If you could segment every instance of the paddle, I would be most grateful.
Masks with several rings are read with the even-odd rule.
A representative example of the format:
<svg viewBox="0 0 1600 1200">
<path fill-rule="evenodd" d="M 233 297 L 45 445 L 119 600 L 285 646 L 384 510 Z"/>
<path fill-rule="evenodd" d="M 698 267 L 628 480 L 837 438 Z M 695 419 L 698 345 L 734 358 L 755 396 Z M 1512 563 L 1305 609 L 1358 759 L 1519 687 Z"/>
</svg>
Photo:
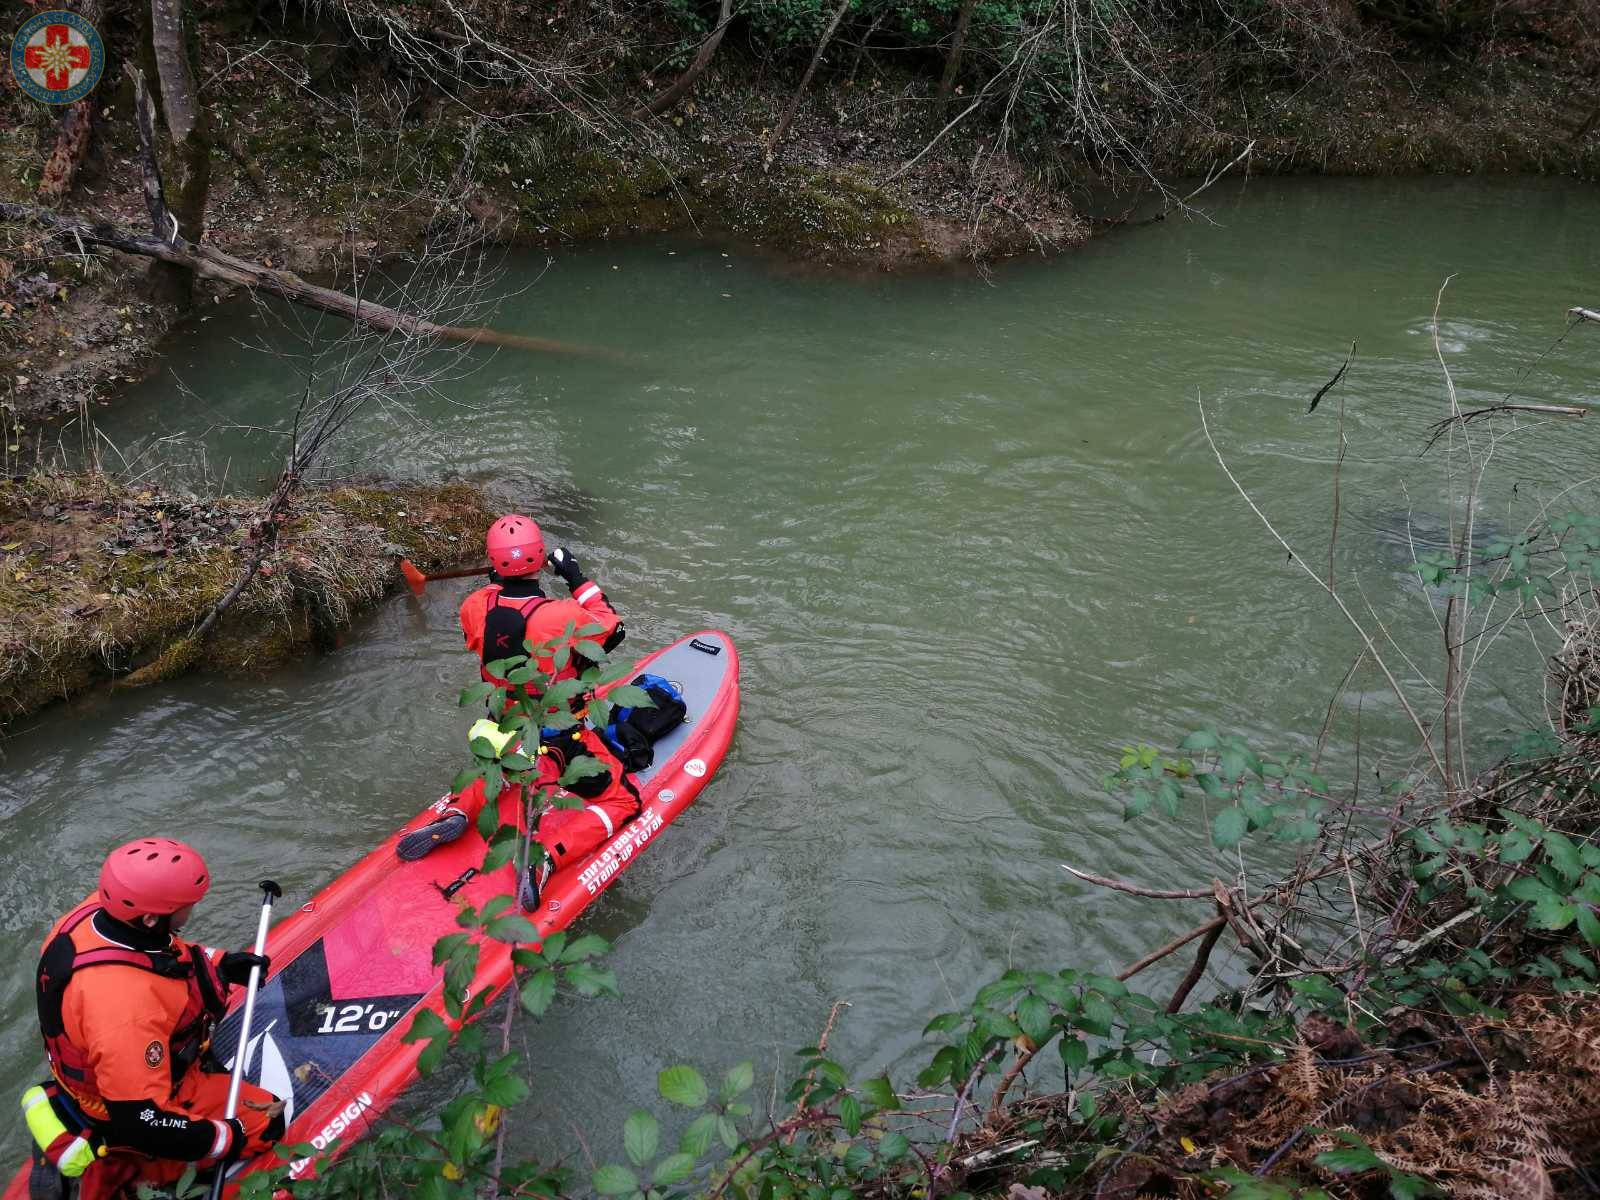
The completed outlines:
<svg viewBox="0 0 1600 1200">
<path fill-rule="evenodd" d="M 401 558 L 399 565 L 400 571 L 414 595 L 419 597 L 423 595 L 426 583 L 435 581 L 484 575 L 488 572 L 483 566 L 428 574 L 424 574 L 407 559 Z"/>
<path fill-rule="evenodd" d="M 225 1119 L 231 1120 L 236 1117 L 239 1097 L 246 1060 L 248 1056 L 250 1031 L 261 972 L 259 965 L 253 965 L 249 973 L 239 1037 L 235 1053 L 225 1111 Z M 274 881 L 264 880 L 259 885 L 264 895 L 253 952 L 256 956 L 264 956 L 273 900 L 282 896 L 281 888 Z M 226 1163 L 219 1163 L 214 1174 L 210 1196 L 211 1200 L 220 1200 L 226 1176 Z"/>
</svg>

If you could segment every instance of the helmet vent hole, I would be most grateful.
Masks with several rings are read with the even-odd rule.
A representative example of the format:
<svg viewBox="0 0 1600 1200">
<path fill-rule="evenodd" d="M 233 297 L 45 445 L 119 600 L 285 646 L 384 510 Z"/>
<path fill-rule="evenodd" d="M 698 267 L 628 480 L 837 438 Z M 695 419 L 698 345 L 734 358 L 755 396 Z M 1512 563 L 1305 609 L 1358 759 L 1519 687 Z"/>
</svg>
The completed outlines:
<svg viewBox="0 0 1600 1200">
<path fill-rule="evenodd" d="M 152 861 L 156 860 L 160 855 L 156 852 L 152 852 L 147 855 L 147 861 Z"/>
</svg>

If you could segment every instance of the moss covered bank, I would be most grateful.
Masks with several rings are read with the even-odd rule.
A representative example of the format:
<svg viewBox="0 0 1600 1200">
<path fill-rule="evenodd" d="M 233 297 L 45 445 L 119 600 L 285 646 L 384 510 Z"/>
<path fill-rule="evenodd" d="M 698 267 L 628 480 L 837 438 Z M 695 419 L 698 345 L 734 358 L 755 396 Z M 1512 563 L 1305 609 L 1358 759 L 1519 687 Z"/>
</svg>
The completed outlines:
<svg viewBox="0 0 1600 1200">
<path fill-rule="evenodd" d="M 478 491 L 464 484 L 348 486 L 309 494 L 296 503 L 260 573 L 201 645 L 190 635 L 239 577 L 260 504 L 236 499 L 203 500 L 153 488 L 130 489 L 104 476 L 40 474 L 0 481 L 0 725 L 95 686 L 125 687 L 163 679 L 197 665 L 238 673 L 263 669 L 304 648 L 333 646 L 356 614 L 401 585 L 395 559 L 404 554 L 426 572 L 470 560 L 490 516 Z"/>
</svg>

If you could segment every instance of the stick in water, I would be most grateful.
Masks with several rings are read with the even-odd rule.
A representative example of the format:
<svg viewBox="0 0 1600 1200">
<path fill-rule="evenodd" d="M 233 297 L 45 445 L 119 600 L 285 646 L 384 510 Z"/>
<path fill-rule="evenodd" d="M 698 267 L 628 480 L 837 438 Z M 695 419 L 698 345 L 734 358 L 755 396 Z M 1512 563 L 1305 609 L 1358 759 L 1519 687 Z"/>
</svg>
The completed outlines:
<svg viewBox="0 0 1600 1200">
<path fill-rule="evenodd" d="M 261 972 L 259 965 L 254 965 L 250 970 L 237 1047 L 235 1052 L 225 1110 L 225 1120 L 233 1120 L 236 1116 L 243 1075 L 248 1051 L 250 1031 Z M 263 896 L 253 953 L 259 957 L 265 954 L 270 917 L 274 899 L 282 896 L 281 888 L 274 881 L 264 880 L 259 884 Z M 219 1200 L 227 1173 L 227 1162 L 218 1162 L 210 1194 L 211 1200 Z"/>
</svg>

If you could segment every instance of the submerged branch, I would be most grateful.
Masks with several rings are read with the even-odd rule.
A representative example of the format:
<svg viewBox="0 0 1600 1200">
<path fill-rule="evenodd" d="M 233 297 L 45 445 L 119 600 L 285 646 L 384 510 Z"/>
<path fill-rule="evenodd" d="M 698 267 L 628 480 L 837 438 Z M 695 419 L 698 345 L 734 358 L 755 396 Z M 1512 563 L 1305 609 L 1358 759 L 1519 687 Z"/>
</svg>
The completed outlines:
<svg viewBox="0 0 1600 1200">
<path fill-rule="evenodd" d="M 1182 889 L 1170 890 L 1152 889 L 1120 880 L 1083 871 L 1063 862 L 1062 867 L 1074 876 L 1094 885 L 1143 897 L 1165 899 L 1200 899 L 1209 898 L 1212 894 L 1211 889 Z"/>
</svg>

